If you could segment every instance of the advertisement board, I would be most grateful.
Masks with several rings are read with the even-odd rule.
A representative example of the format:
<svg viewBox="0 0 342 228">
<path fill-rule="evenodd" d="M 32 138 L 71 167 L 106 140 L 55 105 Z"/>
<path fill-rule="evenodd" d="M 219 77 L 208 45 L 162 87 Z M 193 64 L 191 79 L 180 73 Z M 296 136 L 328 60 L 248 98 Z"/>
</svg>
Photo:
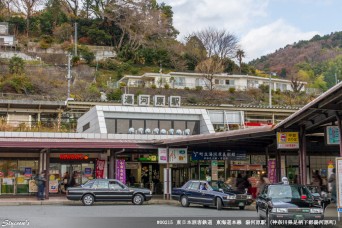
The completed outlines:
<svg viewBox="0 0 342 228">
<path fill-rule="evenodd" d="M 120 181 L 125 184 L 126 184 L 126 167 L 125 160 L 121 159 L 117 159 L 119 160 L 116 160 L 116 179 Z"/>
<path fill-rule="evenodd" d="M 274 159 L 270 159 L 268 162 L 268 178 L 271 183 L 275 183 L 277 182 L 276 167 L 276 160 Z"/>
<path fill-rule="evenodd" d="M 277 132 L 277 148 L 280 149 L 299 149 L 299 136 L 298 132 Z"/>
<path fill-rule="evenodd" d="M 58 193 L 58 180 L 50 180 L 49 183 L 49 193 Z"/>
<path fill-rule="evenodd" d="M 325 133 L 326 143 L 328 145 L 339 145 L 340 141 L 340 135 L 339 131 L 338 126 L 327 126 L 326 129 Z"/>
<path fill-rule="evenodd" d="M 167 148 L 158 148 L 158 163 L 161 164 L 166 164 L 167 162 Z"/>
<path fill-rule="evenodd" d="M 187 158 L 187 148 L 169 148 L 169 163 L 172 164 L 187 164 L 188 159 Z M 158 163 L 162 164 L 166 164 L 167 162 L 167 148 L 159 148 L 158 151 Z"/>
<path fill-rule="evenodd" d="M 97 179 L 101 179 L 104 178 L 104 172 L 105 164 L 105 160 L 97 160 L 96 165 L 96 177 Z"/>
<path fill-rule="evenodd" d="M 187 148 L 169 148 L 169 163 L 180 164 L 187 164 Z"/>
</svg>

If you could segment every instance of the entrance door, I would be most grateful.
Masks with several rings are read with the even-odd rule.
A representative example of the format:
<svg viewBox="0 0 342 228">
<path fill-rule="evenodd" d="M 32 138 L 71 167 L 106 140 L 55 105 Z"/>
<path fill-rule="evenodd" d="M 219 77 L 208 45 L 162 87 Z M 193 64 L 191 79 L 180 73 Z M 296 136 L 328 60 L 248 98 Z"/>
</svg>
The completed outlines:
<svg viewBox="0 0 342 228">
<path fill-rule="evenodd" d="M 81 164 L 62 164 L 61 167 L 61 173 L 64 175 L 67 171 L 69 173 L 70 177 L 74 176 L 76 184 L 77 185 L 83 184 L 82 183 L 81 171 L 82 167 Z M 69 182 L 70 180 L 69 178 Z"/>
</svg>

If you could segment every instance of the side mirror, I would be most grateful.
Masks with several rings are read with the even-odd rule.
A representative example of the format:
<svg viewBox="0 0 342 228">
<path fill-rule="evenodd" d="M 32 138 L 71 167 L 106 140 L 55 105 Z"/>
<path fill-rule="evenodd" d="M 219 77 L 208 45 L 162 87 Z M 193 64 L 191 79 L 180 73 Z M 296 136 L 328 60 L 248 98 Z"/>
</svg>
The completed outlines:
<svg viewBox="0 0 342 228">
<path fill-rule="evenodd" d="M 301 200 L 306 200 L 307 198 L 307 196 L 305 195 L 301 195 Z"/>
</svg>

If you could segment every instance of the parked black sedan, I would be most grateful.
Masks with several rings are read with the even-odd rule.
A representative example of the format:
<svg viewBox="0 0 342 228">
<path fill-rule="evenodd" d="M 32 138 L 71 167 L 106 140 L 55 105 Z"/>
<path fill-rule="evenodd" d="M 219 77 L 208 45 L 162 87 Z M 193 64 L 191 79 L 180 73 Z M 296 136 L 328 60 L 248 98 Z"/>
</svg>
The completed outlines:
<svg viewBox="0 0 342 228">
<path fill-rule="evenodd" d="M 302 185 L 274 184 L 266 185 L 266 186 L 256 200 L 256 209 L 258 214 L 261 219 L 266 219 L 269 225 L 272 225 L 272 221 L 279 220 L 320 220 L 324 219 L 324 210 L 320 204 L 316 201 L 311 193 L 306 186 Z"/>
<path fill-rule="evenodd" d="M 180 188 L 174 188 L 172 191 L 172 199 L 179 201 L 183 207 L 188 207 L 191 203 L 196 204 L 200 204 L 207 207 L 211 206 L 215 206 L 219 211 L 224 207 L 239 207 L 242 211 L 248 203 L 246 194 L 236 194 L 231 192 L 215 191 L 206 181 L 196 180 L 190 180 Z"/>
<path fill-rule="evenodd" d="M 67 199 L 72 200 L 81 200 L 85 206 L 93 205 L 94 202 L 103 201 L 130 201 L 136 205 L 141 205 L 145 201 L 149 201 L 152 197 L 152 192 L 148 189 L 136 188 L 132 188 L 128 187 L 119 181 L 114 179 L 94 179 L 87 182 L 79 187 L 71 187 L 67 189 Z"/>
<path fill-rule="evenodd" d="M 211 181 L 210 184 L 214 191 L 217 191 L 227 193 L 233 193 L 239 195 L 244 195 L 246 194 L 247 198 L 246 196 L 247 200 L 246 205 L 249 205 L 253 203 L 253 199 L 251 194 L 240 192 L 236 190 L 235 190 L 230 186 L 222 181 Z"/>
</svg>

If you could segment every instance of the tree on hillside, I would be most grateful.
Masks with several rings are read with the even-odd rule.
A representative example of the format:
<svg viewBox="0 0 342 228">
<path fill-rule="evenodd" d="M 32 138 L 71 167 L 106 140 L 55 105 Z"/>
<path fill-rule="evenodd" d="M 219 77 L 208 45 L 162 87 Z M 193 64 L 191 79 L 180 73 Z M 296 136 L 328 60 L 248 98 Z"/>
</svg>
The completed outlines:
<svg viewBox="0 0 342 228">
<path fill-rule="evenodd" d="M 24 61 L 22 58 L 15 56 L 11 58 L 9 62 L 9 70 L 11 74 L 22 74 L 24 71 L 25 62 Z"/>
<path fill-rule="evenodd" d="M 239 69 L 241 75 L 242 60 L 242 58 L 246 57 L 245 56 L 245 52 L 241 49 L 238 49 L 236 53 L 236 58 L 238 59 L 239 63 Z"/>
<path fill-rule="evenodd" d="M 304 84 L 301 80 L 300 82 L 300 78 L 296 73 L 296 75 L 291 77 L 291 86 L 292 90 L 296 93 L 299 93 L 303 87 L 304 85 Z"/>
<path fill-rule="evenodd" d="M 79 7 L 79 0 L 64 0 L 64 1 L 66 4 L 68 12 L 73 18 L 77 18 L 78 17 L 79 9 L 80 5 Z"/>
<path fill-rule="evenodd" d="M 45 0 L 13 0 L 13 3 L 16 8 L 18 12 L 24 14 L 26 18 L 26 30 L 27 36 L 29 35 L 30 23 L 30 19 L 38 7 L 39 6 L 43 3 L 44 3 Z"/>
<path fill-rule="evenodd" d="M 195 36 L 190 36 L 186 38 L 185 50 L 185 54 L 184 57 L 186 60 L 188 68 L 188 70 L 195 70 L 195 68 L 199 63 L 200 62 L 206 59 L 206 54 L 207 56 L 206 50 L 202 42 Z"/>
<path fill-rule="evenodd" d="M 224 67 L 221 60 L 217 57 L 211 57 L 213 58 L 209 58 L 199 63 L 196 67 L 195 71 L 202 74 L 204 79 L 206 79 L 204 81 L 209 90 L 213 90 L 214 88 L 215 81 L 214 80 L 215 76 L 213 75 L 222 73 L 224 69 Z"/>
<path fill-rule="evenodd" d="M 213 28 L 209 27 L 209 28 L 203 30 L 195 33 L 194 35 L 200 40 L 206 49 L 207 53 L 207 54 L 209 58 L 215 56 L 219 57 L 220 59 L 229 58 L 234 58 L 236 54 L 236 52 L 238 48 L 238 39 L 236 36 L 225 30 L 220 30 Z"/>
<path fill-rule="evenodd" d="M 105 17 L 109 20 L 117 25 L 121 30 L 121 34 L 117 34 L 113 36 L 115 49 L 120 52 L 123 48 L 127 49 L 126 53 L 134 54 L 137 50 L 151 41 L 161 38 L 168 38 L 170 33 L 169 28 L 169 21 L 164 20 L 163 14 L 159 7 L 155 2 L 155 0 L 139 0 L 135 1 L 127 0 L 121 0 L 119 1 L 111 1 L 107 6 L 105 10 Z"/>
</svg>

